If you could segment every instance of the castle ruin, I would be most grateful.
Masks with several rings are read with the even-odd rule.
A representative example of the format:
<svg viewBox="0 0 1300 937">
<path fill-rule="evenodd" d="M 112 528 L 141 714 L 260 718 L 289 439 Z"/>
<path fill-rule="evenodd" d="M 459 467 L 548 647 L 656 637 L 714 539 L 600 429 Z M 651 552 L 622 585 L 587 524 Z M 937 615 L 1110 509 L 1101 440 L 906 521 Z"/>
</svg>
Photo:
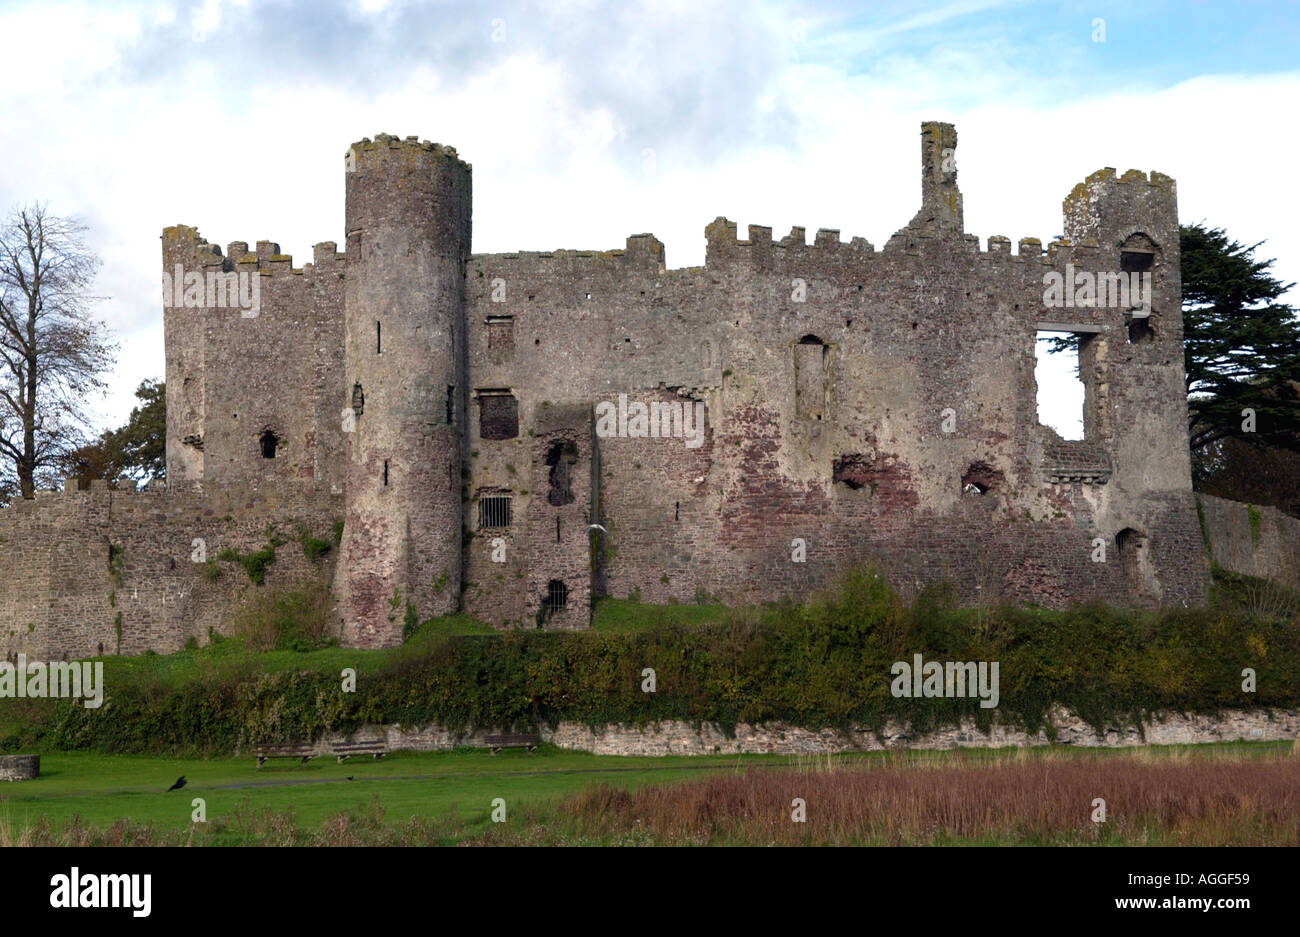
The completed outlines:
<svg viewBox="0 0 1300 937">
<path fill-rule="evenodd" d="M 630 236 L 623 250 L 471 253 L 471 169 L 450 147 L 380 134 L 346 152 L 346 250 L 326 241 L 300 269 L 273 243 L 209 245 L 192 226 L 167 227 L 162 236 L 163 271 L 193 294 L 166 307 L 167 489 L 46 492 L 0 517 L 0 559 L 17 573 L 0 588 L 4 651 L 53 656 L 170 649 L 228 627 L 231 608 L 257 586 L 202 574 L 220 550 L 255 551 L 273 529 L 322 536 L 342 520 L 339 546 L 320 561 L 284 545 L 266 571 L 268 587 L 318 579 L 332 590 L 345 644 L 377 648 L 401 642 L 404 620 L 462 611 L 501 627 L 587 628 L 593 596 L 637 597 L 648 603 L 716 601 L 740 605 L 807 593 L 859 562 L 879 562 L 904 586 L 948 578 L 968 601 L 1020 601 L 1052 606 L 1093 598 L 1152 606 L 1202 603 L 1209 572 L 1190 479 L 1175 181 L 1157 172 L 1098 170 L 1064 198 L 1064 237 L 1050 244 L 964 233 L 952 124 L 921 125 L 921 210 L 880 249 L 830 229 L 773 238 L 771 228 L 751 225 L 744 241 L 725 217 L 708 224 L 705 266 L 668 270 L 662 244 L 649 233 Z M 1084 394 L 1084 439 L 1066 441 L 1037 420 L 1034 345 L 1042 331 L 1076 335 Z M 233 275 L 256 279 L 257 310 L 239 309 Z M 46 537 L 13 553 L 20 530 Z"/>
</svg>

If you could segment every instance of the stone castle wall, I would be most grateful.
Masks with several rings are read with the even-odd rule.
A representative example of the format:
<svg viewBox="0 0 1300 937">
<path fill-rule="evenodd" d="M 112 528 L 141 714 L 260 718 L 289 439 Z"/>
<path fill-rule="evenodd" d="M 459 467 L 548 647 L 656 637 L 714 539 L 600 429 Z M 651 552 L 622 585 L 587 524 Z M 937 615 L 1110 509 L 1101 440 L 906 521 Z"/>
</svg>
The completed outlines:
<svg viewBox="0 0 1300 937">
<path fill-rule="evenodd" d="M 274 242 L 260 241 L 252 252 L 244 242 L 231 242 L 225 254 L 191 227 L 180 225 L 166 228 L 162 236 L 163 272 L 175 282 L 177 270 L 205 278 L 202 305 L 184 305 L 178 302 L 164 309 L 167 389 L 167 476 L 172 489 L 209 482 L 236 484 L 272 479 L 299 479 L 342 492 L 346 471 L 346 453 L 340 415 L 343 404 L 345 255 L 336 251 L 333 241 L 317 244 L 313 261 L 298 269 Z M 207 278 L 217 274 L 256 279 L 259 304 L 255 310 L 226 302 L 206 289 Z M 269 434 L 275 441 L 273 458 L 264 455 L 264 438 Z"/>
<path fill-rule="evenodd" d="M 881 248 L 829 229 L 780 237 L 754 224 L 743 241 L 725 217 L 708 224 L 705 266 L 669 270 L 661 242 L 643 233 L 612 250 L 470 254 L 471 170 L 450 147 L 383 135 L 354 144 L 347 154 L 347 252 L 323 241 L 301 270 L 270 241 L 216 248 L 184 224 L 163 231 L 163 271 L 244 276 L 260 288 L 256 312 L 215 302 L 209 291 L 166 308 L 168 492 L 65 492 L 13 507 L 0 516 L 0 613 L 9 652 L 36 646 L 58 654 L 117 648 L 116 615 L 122 612 L 122 651 L 167 650 L 226 627 L 246 587 L 201 578 L 188 560 L 190 538 L 256 550 L 268 524 L 308 527 L 316 537 L 344 519 L 340 556 L 317 569 L 277 563 L 270 576 L 331 582 L 348 644 L 383 647 L 399 642 L 406 603 L 419 619 L 460 609 L 502 627 L 586 628 L 595 596 L 743 603 L 795 596 L 827 583 L 857 561 L 882 564 L 905 590 L 939 578 L 953 581 L 968 601 L 1027 601 L 1054 607 L 1082 599 L 1182 606 L 1202 602 L 1209 574 L 1190 478 L 1183 382 L 1176 185 L 1161 173 L 1098 171 L 1063 200 L 1063 238 L 1052 243 L 965 234 L 951 124 L 922 125 L 922 209 Z M 1035 342 L 1047 330 L 1076 336 L 1085 395 L 1083 440 L 1064 441 L 1036 418 Z M 1246 556 L 1242 511 L 1211 505 L 1206 518 L 1225 566 L 1274 570 L 1291 528 L 1269 515 Z M 1147 302 L 1047 302 L 1047 282 L 1147 271 Z M 669 414 L 650 437 L 637 435 L 639 407 Z"/>
<path fill-rule="evenodd" d="M 761 601 L 815 589 L 855 562 L 881 562 L 908 586 L 942 577 L 953 580 L 967 599 L 1020 600 L 1055 606 L 1087 597 L 1182 605 L 1201 602 L 1207 574 L 1191 492 L 1182 391 L 1176 203 L 1173 182 L 1162 175 L 1104 171 L 1083 182 L 1065 201 L 1068 239 L 1043 248 L 1037 240 L 990 238 L 986 250 L 961 230 L 942 185 L 926 197 L 929 207 L 879 251 L 858 237 L 843 243 L 836 231 L 820 231 L 810 245 L 802 228 L 776 242 L 767 228 L 752 226 L 743 242 L 725 218 L 708 225 L 705 267 L 667 270 L 661 244 L 648 235 L 632 236 L 623 250 L 474 255 L 467 272 L 470 405 L 467 433 L 469 503 L 507 493 L 530 519 L 505 566 L 490 562 L 489 540 L 475 540 L 467 550 L 468 580 L 510 582 L 545 545 L 530 542 L 539 493 L 521 474 L 539 412 L 561 400 L 595 408 L 605 401 L 704 403 L 707 423 L 700 446 L 688 449 L 681 440 L 596 436 L 592 521 L 608 528 L 591 560 L 598 594 L 687 603 L 705 594 L 730 602 Z M 1034 370 L 1036 335 L 1053 327 L 1081 337 L 1086 439 L 1065 442 L 1037 421 Z M 1135 239 L 1152 259 L 1152 296 L 1143 334 L 1128 307 L 1044 308 L 1044 278 L 1050 273 L 1118 271 Z M 519 413 L 517 435 L 504 439 L 480 429 L 507 391 Z M 467 609 L 497 622 L 524 621 L 503 611 L 500 594 L 468 594 Z M 793 562 L 796 539 L 806 546 L 806 561 Z M 1093 562 L 1098 538 L 1105 544 L 1106 562 Z"/>
<path fill-rule="evenodd" d="M 238 610 L 261 590 L 299 587 L 313 582 L 327 585 L 334 573 L 331 553 L 314 563 L 305 557 L 298 532 L 327 540 L 333 523 L 342 516 L 342 498 L 312 486 L 267 480 L 256 485 L 208 486 L 202 491 L 110 490 L 98 483 L 88 491 L 43 492 L 0 512 L 0 657 L 12 659 L 21 652 L 31 661 L 63 660 L 102 654 L 178 651 L 189 637 L 208 644 L 210 631 L 228 636 L 236 625 Z M 215 559 L 227 547 L 245 556 L 266 546 L 271 525 L 283 539 L 260 587 L 252 584 L 242 565 Z"/>
<path fill-rule="evenodd" d="M 1209 549 L 1215 563 L 1234 572 L 1271 579 L 1295 589 L 1300 589 L 1300 520 L 1285 514 L 1272 507 L 1258 507 L 1202 494 L 1197 496 L 1201 507 Z"/>
</svg>

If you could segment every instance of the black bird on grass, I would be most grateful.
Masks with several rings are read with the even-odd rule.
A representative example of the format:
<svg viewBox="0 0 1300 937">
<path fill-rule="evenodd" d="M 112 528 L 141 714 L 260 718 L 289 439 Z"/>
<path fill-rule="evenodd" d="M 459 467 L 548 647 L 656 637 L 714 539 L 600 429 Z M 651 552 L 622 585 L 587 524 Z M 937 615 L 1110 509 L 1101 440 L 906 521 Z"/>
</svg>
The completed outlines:
<svg viewBox="0 0 1300 937">
<path fill-rule="evenodd" d="M 181 789 L 187 784 L 185 776 L 181 776 L 168 790 L 168 792 Z"/>
</svg>

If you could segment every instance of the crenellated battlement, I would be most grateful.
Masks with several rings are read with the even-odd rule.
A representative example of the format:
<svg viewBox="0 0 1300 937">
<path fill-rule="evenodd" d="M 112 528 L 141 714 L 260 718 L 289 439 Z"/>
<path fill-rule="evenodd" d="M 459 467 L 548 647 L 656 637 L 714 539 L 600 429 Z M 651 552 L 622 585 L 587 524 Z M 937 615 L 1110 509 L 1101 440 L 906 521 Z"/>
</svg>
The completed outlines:
<svg viewBox="0 0 1300 937">
<path fill-rule="evenodd" d="M 425 157 L 453 161 L 467 172 L 473 171 L 471 165 L 460 158 L 455 148 L 421 139 L 416 136 L 399 137 L 381 132 L 373 139 L 366 137 L 352 144 L 346 155 L 348 172 L 364 171 L 382 159 L 386 159 L 391 151 L 400 151 L 407 158 Z"/>
<path fill-rule="evenodd" d="M 1091 240 L 1106 246 L 1117 247 L 1125 239 L 1135 233 L 1149 234 L 1153 230 L 1177 230 L 1176 183 L 1171 177 L 1156 171 L 1146 173 L 1132 168 L 1119 176 L 1113 167 L 1106 167 L 1091 174 L 1071 190 L 1062 202 L 1066 237 L 1077 242 Z M 1166 243 L 1164 248 L 1177 251 L 1177 243 Z"/>
<path fill-rule="evenodd" d="M 914 253 L 918 246 L 908 247 L 893 239 L 886 251 L 880 252 L 864 238 L 854 237 L 848 242 L 841 241 L 838 229 L 818 229 L 812 244 L 808 244 L 805 227 L 796 226 L 783 238 L 774 242 L 770 226 L 748 225 L 748 240 L 737 239 L 737 224 L 721 216 L 706 227 L 707 251 L 706 266 L 748 265 L 761 268 L 792 269 L 800 265 L 819 266 L 825 263 L 850 270 L 867 271 L 895 252 Z M 1076 242 L 1059 237 L 1045 247 L 1037 237 L 1020 238 L 1013 253 L 1011 239 L 1001 235 L 990 236 L 983 251 L 975 234 L 964 234 L 961 239 L 961 249 L 977 256 L 980 262 L 1026 262 L 1054 266 L 1085 258 L 1091 263 L 1104 253 L 1096 238 L 1085 238 Z"/>
<path fill-rule="evenodd" d="M 840 262 L 867 262 L 875 253 L 875 248 L 862 237 L 854 237 L 848 242 L 841 241 L 839 229 L 818 229 L 811 245 L 807 243 L 806 228 L 794 225 L 788 234 L 776 242 L 772 239 L 772 227 L 752 224 L 747 227 L 748 240 L 739 240 L 737 232 L 737 223 L 720 216 L 706 226 L 706 267 L 739 263 L 757 263 L 762 265 L 785 264 L 825 258 Z"/>
<path fill-rule="evenodd" d="M 224 254 L 220 246 L 201 237 L 195 227 L 175 224 L 164 229 L 162 236 L 164 251 L 164 272 L 171 276 L 173 271 L 167 269 L 168 262 L 200 267 L 204 272 L 257 272 L 261 277 L 310 276 L 318 268 L 329 267 L 331 273 L 337 274 L 346 262 L 346 254 L 338 252 L 336 243 L 332 241 L 322 242 L 313 247 L 313 262 L 306 263 L 300 268 L 294 266 L 292 254 L 283 253 L 278 242 L 266 240 L 256 242 L 255 248 L 250 250 L 248 241 L 230 241 Z M 220 268 L 214 271 L 208 268 Z"/>
</svg>

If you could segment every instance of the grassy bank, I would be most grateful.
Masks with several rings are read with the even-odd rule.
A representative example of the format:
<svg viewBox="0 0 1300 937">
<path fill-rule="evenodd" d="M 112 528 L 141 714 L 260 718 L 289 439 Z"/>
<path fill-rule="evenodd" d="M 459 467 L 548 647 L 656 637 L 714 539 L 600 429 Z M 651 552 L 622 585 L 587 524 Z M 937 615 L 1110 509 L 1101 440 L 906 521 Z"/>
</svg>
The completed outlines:
<svg viewBox="0 0 1300 937">
<path fill-rule="evenodd" d="M 1214 604 L 1204 608 L 1144 611 L 1089 604 L 1062 611 L 1009 607 L 959 608 L 951 587 L 931 586 L 906 605 L 884 579 L 862 570 L 804 603 L 731 611 L 707 607 L 614 605 L 603 629 L 582 633 L 448 634 L 475 627 L 465 619 L 426 623 L 401 647 L 379 652 L 329 648 L 258 652 L 246 642 L 231 640 L 165 657 L 109 658 L 105 665 L 106 705 L 93 711 L 74 701 L 0 700 L 0 750 L 225 753 L 262 742 L 320 738 L 325 732 L 354 730 L 367 723 L 438 724 L 455 729 L 494 727 L 524 729 L 567 719 L 595 726 L 674 719 L 721 724 L 778 720 L 810 728 L 883 725 L 894 720 L 921 732 L 968 717 L 986 726 L 994 713 L 971 698 L 907 698 L 890 693 L 891 665 L 920 653 L 928 661 L 998 661 L 1000 669 L 999 719 L 1034 731 L 1054 704 L 1072 709 L 1094 725 L 1132 724 L 1151 711 L 1211 713 L 1232 707 L 1300 708 L 1300 615 L 1286 606 L 1252 611 L 1240 580 L 1220 577 Z M 355 692 L 345 692 L 344 669 L 357 671 Z M 1242 690 L 1245 668 L 1255 671 L 1255 692 Z M 642 691 L 647 667 L 655 671 L 655 693 Z M 659 615 L 681 617 L 659 625 Z"/>
</svg>

